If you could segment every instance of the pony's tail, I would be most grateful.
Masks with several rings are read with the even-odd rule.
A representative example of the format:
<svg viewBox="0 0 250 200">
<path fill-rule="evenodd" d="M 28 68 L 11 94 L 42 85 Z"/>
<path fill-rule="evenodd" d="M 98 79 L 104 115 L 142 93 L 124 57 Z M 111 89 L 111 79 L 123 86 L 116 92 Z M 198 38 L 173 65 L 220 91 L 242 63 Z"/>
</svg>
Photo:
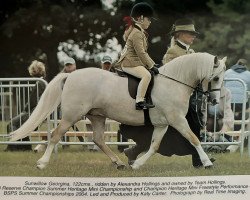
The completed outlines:
<svg viewBox="0 0 250 200">
<path fill-rule="evenodd" d="M 27 136 L 38 126 L 43 122 L 43 120 L 47 118 L 56 108 L 60 103 L 61 102 L 61 98 L 63 87 L 63 82 L 67 77 L 70 74 L 66 73 L 60 73 L 48 84 L 39 101 L 38 104 L 27 121 L 18 129 L 11 133 L 10 134 L 10 141 L 14 141 L 18 140 Z"/>
</svg>

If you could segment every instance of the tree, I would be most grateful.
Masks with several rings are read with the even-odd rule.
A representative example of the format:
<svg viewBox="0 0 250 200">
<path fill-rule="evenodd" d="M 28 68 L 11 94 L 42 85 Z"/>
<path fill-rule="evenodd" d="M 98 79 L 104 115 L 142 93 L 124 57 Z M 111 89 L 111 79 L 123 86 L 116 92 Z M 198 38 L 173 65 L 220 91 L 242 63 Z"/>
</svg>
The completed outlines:
<svg viewBox="0 0 250 200">
<path fill-rule="evenodd" d="M 197 48 L 201 50 L 207 50 L 207 51 L 220 56 L 228 56 L 228 63 L 233 64 L 240 58 L 246 58 L 250 57 L 250 26 L 249 21 L 250 15 L 249 10 L 250 6 L 250 2 L 247 0 L 241 0 L 237 1 L 231 0 L 224 0 L 220 2 L 213 1 L 211 0 L 208 4 L 212 11 L 214 16 L 212 20 L 208 24 L 208 26 L 204 26 L 204 37 Z"/>
<path fill-rule="evenodd" d="M 59 43 L 69 40 L 75 41 L 86 48 L 87 51 L 92 44 L 88 42 L 91 33 L 96 36 L 97 28 L 93 25 L 96 19 L 105 19 L 110 16 L 104 12 L 100 12 L 102 7 L 100 0 L 90 1 L 55 1 L 54 3 L 48 0 L 41 0 L 30 3 L 27 7 L 18 9 L 12 16 L 7 19 L 1 27 L 0 41 L 2 50 L 0 56 L 6 63 L 4 70 L 7 71 L 6 75 L 10 76 L 18 71 L 18 76 L 26 74 L 26 68 L 30 61 L 38 57 L 44 59 L 43 61 L 47 63 L 48 79 L 52 79 L 59 71 L 59 67 L 57 57 Z M 103 29 L 108 30 L 104 23 L 103 27 L 98 27 L 98 32 Z M 8 70 L 9 66 L 11 66 L 11 70 Z"/>
<path fill-rule="evenodd" d="M 97 66 L 98 56 L 105 52 L 112 53 L 116 56 L 124 44 L 122 37 L 124 29 L 124 25 L 122 20 L 125 15 L 129 15 L 133 4 L 140 1 L 120 0 L 114 1 L 113 6 L 105 7 L 102 0 L 21 0 L 2 0 L 0 8 L 0 41 L 1 77 L 28 76 L 26 68 L 33 59 L 39 59 L 46 63 L 47 68 L 48 80 L 51 80 L 60 70 L 59 61 L 57 56 L 59 51 L 76 58 L 78 68 L 93 66 Z M 178 18 L 185 16 L 195 17 L 208 12 L 206 5 L 207 0 L 202 0 L 198 2 L 194 0 L 185 1 L 179 0 L 147 0 L 154 8 L 157 14 L 158 20 L 153 23 L 149 30 L 149 40 L 150 44 L 149 53 L 152 58 L 159 64 L 166 50 L 170 39 L 168 34 L 174 21 Z M 78 55 L 80 51 L 81 55 Z"/>
</svg>

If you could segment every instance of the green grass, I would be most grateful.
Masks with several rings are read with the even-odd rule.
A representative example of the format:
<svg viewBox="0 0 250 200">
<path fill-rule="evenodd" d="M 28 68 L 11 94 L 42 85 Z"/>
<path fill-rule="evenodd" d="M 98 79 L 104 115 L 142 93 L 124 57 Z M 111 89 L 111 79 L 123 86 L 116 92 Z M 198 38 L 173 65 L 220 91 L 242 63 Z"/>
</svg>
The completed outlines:
<svg viewBox="0 0 250 200">
<path fill-rule="evenodd" d="M 146 177 L 144 176 L 157 177 L 202 176 L 236 175 L 250 175 L 250 158 L 245 155 L 241 158 L 239 153 L 227 154 L 220 154 L 208 155 L 217 158 L 213 169 L 206 170 L 204 169 L 194 169 L 191 165 L 191 156 L 180 157 L 176 156 L 170 157 L 165 157 L 158 154 L 150 158 L 147 163 L 138 170 L 134 171 L 129 167 L 123 170 L 117 170 L 111 163 L 109 158 L 101 152 L 91 152 L 84 150 L 82 146 L 76 145 L 66 149 L 59 148 L 59 152 L 57 156 L 53 153 L 49 164 L 45 170 L 38 170 L 36 167 L 36 162 L 42 155 L 42 153 L 26 152 L 4 152 L 5 145 L 0 145 L 0 176 L 26 176 L 49 177 Z M 123 153 L 119 153 L 114 146 L 112 148 L 125 164 L 127 160 Z"/>
</svg>

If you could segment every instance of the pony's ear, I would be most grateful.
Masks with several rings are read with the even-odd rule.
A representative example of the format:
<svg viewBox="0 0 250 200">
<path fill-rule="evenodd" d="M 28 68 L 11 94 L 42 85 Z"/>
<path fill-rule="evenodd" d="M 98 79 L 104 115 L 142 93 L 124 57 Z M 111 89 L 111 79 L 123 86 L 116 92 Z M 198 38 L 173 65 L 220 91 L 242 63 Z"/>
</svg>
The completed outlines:
<svg viewBox="0 0 250 200">
<path fill-rule="evenodd" d="M 222 59 L 222 60 L 225 64 L 227 60 L 227 56 L 226 56 Z"/>
<path fill-rule="evenodd" d="M 214 68 L 218 68 L 219 64 L 220 64 L 219 61 L 218 57 L 216 55 L 214 58 Z"/>
</svg>

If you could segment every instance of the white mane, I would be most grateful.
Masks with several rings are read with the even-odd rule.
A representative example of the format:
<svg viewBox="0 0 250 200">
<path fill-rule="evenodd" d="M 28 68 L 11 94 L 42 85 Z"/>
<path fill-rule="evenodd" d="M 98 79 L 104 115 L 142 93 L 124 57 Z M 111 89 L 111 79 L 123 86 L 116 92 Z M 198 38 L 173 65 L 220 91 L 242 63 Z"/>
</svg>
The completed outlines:
<svg viewBox="0 0 250 200">
<path fill-rule="evenodd" d="M 203 78 L 207 78 L 207 79 L 211 78 L 213 72 L 214 60 L 214 56 L 210 54 L 206 53 L 194 53 L 192 54 L 184 55 L 174 59 L 160 68 L 160 72 L 163 74 L 180 81 L 189 84 L 193 83 L 193 81 L 202 80 Z M 192 79 L 189 78 L 192 77 Z"/>
</svg>

